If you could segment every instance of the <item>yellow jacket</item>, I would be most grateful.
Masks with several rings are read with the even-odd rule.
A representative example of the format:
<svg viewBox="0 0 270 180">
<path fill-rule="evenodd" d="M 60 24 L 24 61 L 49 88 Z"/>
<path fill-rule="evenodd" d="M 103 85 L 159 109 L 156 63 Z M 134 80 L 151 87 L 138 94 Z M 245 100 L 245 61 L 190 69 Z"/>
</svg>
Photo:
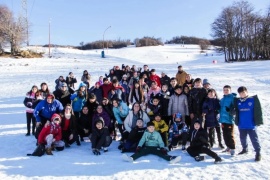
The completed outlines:
<svg viewBox="0 0 270 180">
<path fill-rule="evenodd" d="M 155 124 L 155 129 L 156 131 L 160 131 L 162 133 L 167 132 L 169 128 L 165 121 L 163 120 L 161 120 L 158 122 L 154 120 L 153 119 L 154 126 Z"/>
</svg>

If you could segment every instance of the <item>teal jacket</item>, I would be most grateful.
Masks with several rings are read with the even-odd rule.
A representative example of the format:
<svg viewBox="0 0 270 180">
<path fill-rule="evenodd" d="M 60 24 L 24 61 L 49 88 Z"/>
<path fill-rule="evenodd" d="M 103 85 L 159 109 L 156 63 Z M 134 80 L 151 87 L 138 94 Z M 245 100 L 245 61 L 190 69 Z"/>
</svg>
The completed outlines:
<svg viewBox="0 0 270 180">
<path fill-rule="evenodd" d="M 155 131 L 151 133 L 147 130 L 146 130 L 143 135 L 138 145 L 138 146 L 142 147 L 143 145 L 148 146 L 155 147 L 164 148 L 164 143 L 159 132 Z"/>
<path fill-rule="evenodd" d="M 127 117 L 125 116 L 127 116 L 129 112 L 129 108 L 128 108 L 127 104 L 122 101 L 121 101 L 118 107 L 113 107 L 113 111 L 114 115 L 115 118 L 118 123 L 119 124 L 123 124 L 122 118 L 123 119 Z M 122 107 L 122 111 L 120 111 L 120 107 Z"/>
<path fill-rule="evenodd" d="M 224 95 L 222 99 L 220 101 L 220 117 L 219 122 L 222 123 L 230 124 L 234 124 L 235 120 L 234 111 L 233 113 L 234 109 L 235 111 L 234 102 L 236 98 L 236 94 L 232 93 L 233 94 L 225 95 Z"/>
</svg>

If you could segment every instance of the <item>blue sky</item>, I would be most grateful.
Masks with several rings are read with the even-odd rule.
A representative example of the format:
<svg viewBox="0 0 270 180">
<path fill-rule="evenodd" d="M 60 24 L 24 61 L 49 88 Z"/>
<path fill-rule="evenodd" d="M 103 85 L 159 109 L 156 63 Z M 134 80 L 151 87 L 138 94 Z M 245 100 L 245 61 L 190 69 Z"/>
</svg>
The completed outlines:
<svg viewBox="0 0 270 180">
<path fill-rule="evenodd" d="M 109 39 L 114 40 L 119 39 L 129 39 L 132 41 L 136 38 L 147 36 L 161 37 L 163 41 L 168 40 L 175 36 L 185 35 L 190 36 L 195 36 L 205 38 L 211 38 L 211 24 L 218 16 L 221 12 L 222 8 L 230 5 L 235 1 L 231 0 L 101 0 L 28 0 L 28 17 L 31 25 L 30 30 L 30 44 L 34 45 L 41 44 L 48 44 L 48 26 L 50 18 L 51 20 L 51 43 L 55 44 L 70 45 L 78 45 L 82 41 L 86 43 L 97 40 L 102 40 L 104 31 L 107 27 L 112 26 L 105 34 L 105 39 Z M 0 0 L 0 5 L 7 5 L 17 16 L 21 11 L 21 0 Z M 249 0 L 249 2 L 254 5 L 255 10 L 263 14 L 270 5 L 270 2 L 265 0 Z"/>
</svg>

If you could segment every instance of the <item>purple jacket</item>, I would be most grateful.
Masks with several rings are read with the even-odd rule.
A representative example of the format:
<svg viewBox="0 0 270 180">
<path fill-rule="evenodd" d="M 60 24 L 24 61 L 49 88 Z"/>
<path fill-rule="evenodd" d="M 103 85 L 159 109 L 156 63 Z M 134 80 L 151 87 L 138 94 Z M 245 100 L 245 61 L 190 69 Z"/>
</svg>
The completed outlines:
<svg viewBox="0 0 270 180">
<path fill-rule="evenodd" d="M 111 122 L 110 117 L 107 112 L 106 113 L 104 109 L 102 113 L 95 112 L 92 119 L 92 129 L 93 129 L 95 125 L 95 121 L 100 117 L 102 117 L 104 121 L 105 125 L 105 126 L 110 127 Z"/>
</svg>

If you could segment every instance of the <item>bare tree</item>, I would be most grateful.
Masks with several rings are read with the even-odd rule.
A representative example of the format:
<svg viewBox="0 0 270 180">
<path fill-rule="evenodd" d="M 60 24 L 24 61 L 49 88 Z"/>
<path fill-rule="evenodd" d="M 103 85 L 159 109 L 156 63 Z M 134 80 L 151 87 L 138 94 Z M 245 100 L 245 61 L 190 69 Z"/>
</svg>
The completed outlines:
<svg viewBox="0 0 270 180">
<path fill-rule="evenodd" d="M 207 50 L 211 44 L 208 40 L 201 40 L 200 39 L 199 44 L 201 51 Z"/>
</svg>

